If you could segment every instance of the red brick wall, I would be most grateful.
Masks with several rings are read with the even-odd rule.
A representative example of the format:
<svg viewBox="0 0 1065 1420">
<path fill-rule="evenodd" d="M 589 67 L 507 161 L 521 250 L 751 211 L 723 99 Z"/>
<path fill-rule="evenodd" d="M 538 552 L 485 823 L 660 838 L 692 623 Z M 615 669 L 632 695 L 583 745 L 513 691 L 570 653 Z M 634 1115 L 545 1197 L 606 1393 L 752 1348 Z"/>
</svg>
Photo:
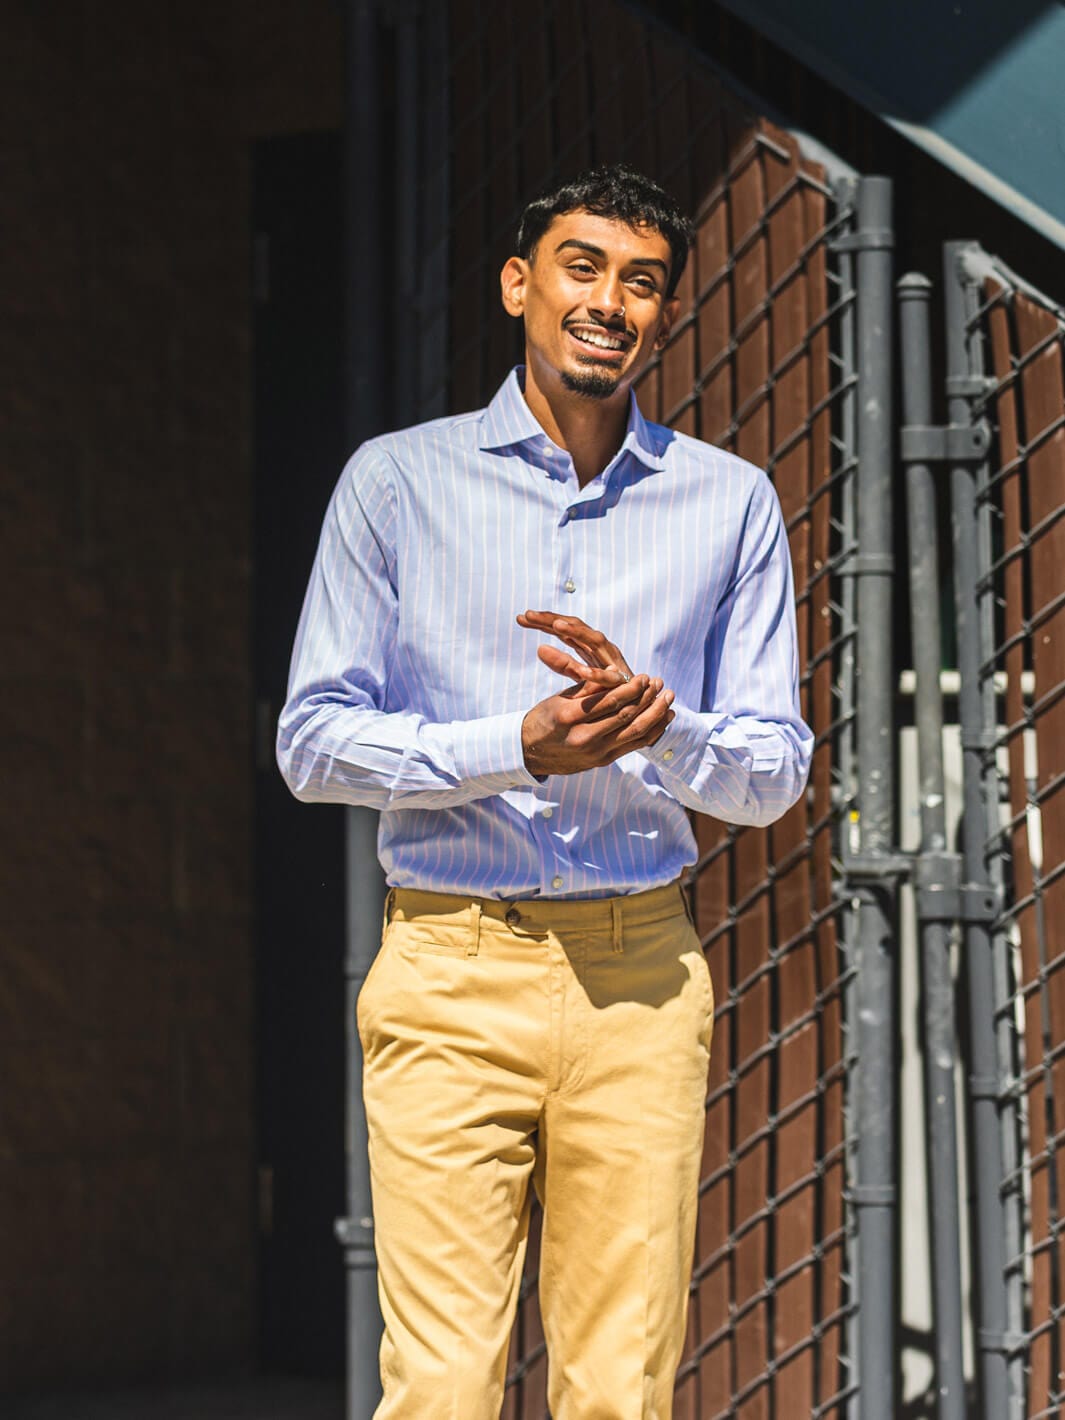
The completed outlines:
<svg viewBox="0 0 1065 1420">
<path fill-rule="evenodd" d="M 0 1390 L 201 1370 L 249 1359 L 254 1321 L 250 900 L 250 789 L 249 142 L 254 136 L 341 123 L 340 7 L 329 0 L 163 4 L 158 0 L 46 5 L 19 0 L 0 11 L 5 80 L 0 92 L 0 209 L 6 252 L 0 292 Z"/>
</svg>

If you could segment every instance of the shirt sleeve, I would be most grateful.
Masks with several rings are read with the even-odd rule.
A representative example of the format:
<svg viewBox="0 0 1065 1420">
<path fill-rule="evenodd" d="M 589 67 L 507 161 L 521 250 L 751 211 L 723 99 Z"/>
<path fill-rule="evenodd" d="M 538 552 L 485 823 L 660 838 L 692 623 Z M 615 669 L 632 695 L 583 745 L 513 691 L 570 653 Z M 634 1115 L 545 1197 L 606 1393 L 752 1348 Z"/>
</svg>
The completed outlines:
<svg viewBox="0 0 1065 1420">
<path fill-rule="evenodd" d="M 383 810 L 395 807 L 449 807 L 537 782 L 524 766 L 521 711 L 446 723 L 432 723 L 419 713 L 386 710 L 388 670 L 394 659 L 399 621 L 395 545 L 396 505 L 388 455 L 370 443 L 359 450 L 346 467 L 328 507 L 296 637 L 286 701 L 278 723 L 277 760 L 285 781 L 297 799 L 369 806 Z"/>
<path fill-rule="evenodd" d="M 795 609 L 790 553 L 778 500 L 769 479 L 762 474 L 755 484 L 742 533 L 735 573 L 713 616 L 707 640 L 703 703 L 698 709 L 675 703 L 675 718 L 655 744 L 643 751 L 669 792 L 686 807 L 736 825 L 767 825 L 781 816 L 801 795 L 809 772 L 814 737 L 800 714 Z"/>
</svg>

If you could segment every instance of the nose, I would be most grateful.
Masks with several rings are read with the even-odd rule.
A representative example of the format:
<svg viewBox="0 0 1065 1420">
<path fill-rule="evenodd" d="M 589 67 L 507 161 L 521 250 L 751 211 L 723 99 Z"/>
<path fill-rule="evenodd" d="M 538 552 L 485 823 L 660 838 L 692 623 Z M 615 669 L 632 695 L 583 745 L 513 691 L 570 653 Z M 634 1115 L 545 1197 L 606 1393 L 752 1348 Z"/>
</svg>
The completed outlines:
<svg viewBox="0 0 1065 1420">
<path fill-rule="evenodd" d="M 589 302 L 589 313 L 607 322 L 616 321 L 624 316 L 624 292 L 618 273 L 610 270 L 604 270 L 591 292 Z"/>
</svg>

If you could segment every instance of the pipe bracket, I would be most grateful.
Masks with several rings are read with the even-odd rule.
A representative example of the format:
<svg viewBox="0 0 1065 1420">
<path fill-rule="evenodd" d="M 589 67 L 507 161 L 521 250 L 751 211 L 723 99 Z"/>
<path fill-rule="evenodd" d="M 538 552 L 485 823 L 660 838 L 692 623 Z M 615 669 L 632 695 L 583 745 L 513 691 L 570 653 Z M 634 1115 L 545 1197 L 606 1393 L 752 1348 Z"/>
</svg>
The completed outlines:
<svg viewBox="0 0 1065 1420">
<path fill-rule="evenodd" d="M 979 1328 L 977 1333 L 979 1349 L 984 1352 L 993 1352 L 1009 1354 L 1014 1354 L 1023 1351 L 1030 1341 L 1030 1337 L 1022 1333 L 1008 1331 L 998 1332 L 983 1328 Z"/>
<path fill-rule="evenodd" d="M 981 462 L 987 454 L 991 440 L 990 426 L 982 420 L 970 425 L 953 424 L 944 426 L 907 425 L 900 430 L 900 455 L 903 464 L 932 463 L 968 464 Z"/>
<path fill-rule="evenodd" d="M 909 877 L 913 867 L 913 860 L 910 855 L 895 853 L 881 855 L 869 854 L 848 856 L 844 861 L 844 869 L 845 877 L 851 885 L 857 885 L 863 882 L 875 883 L 890 880 Z"/>
<path fill-rule="evenodd" d="M 918 919 L 925 922 L 942 921 L 964 923 L 990 923 L 996 920 L 1001 910 L 997 893 L 992 888 L 975 884 L 964 884 L 957 887 L 939 884 L 918 888 L 916 894 Z"/>
<path fill-rule="evenodd" d="M 856 252 L 872 250 L 892 250 L 894 246 L 894 233 L 889 229 L 875 229 L 871 228 L 844 234 L 828 243 L 829 249 L 835 252 Z"/>
</svg>

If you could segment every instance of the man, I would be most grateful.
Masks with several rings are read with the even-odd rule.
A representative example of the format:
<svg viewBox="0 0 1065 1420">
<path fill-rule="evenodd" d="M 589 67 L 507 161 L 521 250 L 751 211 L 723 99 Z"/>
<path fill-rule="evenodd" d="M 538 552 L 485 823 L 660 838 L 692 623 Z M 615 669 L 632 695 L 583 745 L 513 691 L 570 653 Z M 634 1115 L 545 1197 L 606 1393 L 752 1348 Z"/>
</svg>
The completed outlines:
<svg viewBox="0 0 1065 1420">
<path fill-rule="evenodd" d="M 382 948 L 358 1000 L 384 1328 L 380 1420 L 496 1420 L 527 1235 L 531 1181 L 544 1205 L 540 1282 L 553 1420 L 668 1417 L 686 1317 L 713 1008 L 711 981 L 677 881 L 696 859 L 689 808 L 738 824 L 770 823 L 800 795 L 812 739 L 798 712 L 793 598 L 787 540 L 767 477 L 739 459 L 642 419 L 630 386 L 670 335 L 692 227 L 662 190 L 638 173 L 618 166 L 589 172 L 530 204 L 501 278 L 504 308 L 525 323 L 525 365 L 512 372 L 487 409 L 370 440 L 347 464 L 329 509 L 301 621 L 279 736 L 279 763 L 297 798 L 373 805 L 381 810 L 379 849 L 390 887 Z"/>
</svg>

